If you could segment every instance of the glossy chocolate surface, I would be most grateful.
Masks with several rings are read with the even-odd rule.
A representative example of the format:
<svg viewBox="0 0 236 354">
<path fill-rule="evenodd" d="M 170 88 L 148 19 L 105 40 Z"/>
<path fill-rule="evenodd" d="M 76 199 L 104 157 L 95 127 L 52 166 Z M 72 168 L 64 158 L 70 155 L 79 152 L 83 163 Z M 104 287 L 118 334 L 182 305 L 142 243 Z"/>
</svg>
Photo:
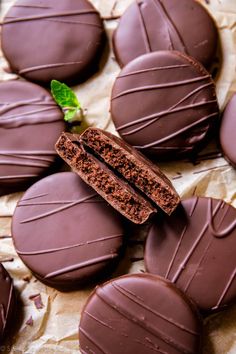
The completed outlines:
<svg viewBox="0 0 236 354">
<path fill-rule="evenodd" d="M 80 349 L 82 354 L 94 353 L 99 354 L 109 353 L 116 354 L 151 354 L 155 353 L 170 354 L 177 354 L 181 353 L 190 354 L 196 354 L 200 353 L 201 341 L 201 323 L 195 308 L 185 296 L 175 287 L 170 283 L 159 277 L 147 274 L 133 274 L 114 279 L 111 281 L 97 287 L 89 298 L 83 310 L 79 330 Z"/>
<path fill-rule="evenodd" d="M 11 278 L 8 273 L 2 265 L 0 262 L 0 346 L 3 342 L 3 340 L 7 330 L 10 324 L 13 310 L 14 308 L 15 302 L 15 298 L 12 279 Z"/>
<path fill-rule="evenodd" d="M 235 256 L 236 238 L 236 209 L 221 200 L 209 198 L 192 197 L 183 201 L 181 206 L 168 218 L 164 216 L 156 221 L 153 225 L 150 231 L 146 242 L 145 253 L 145 262 L 147 271 L 165 277 L 174 283 L 192 299 L 204 313 L 220 309 L 233 302 L 236 298 L 236 260 Z"/>
<path fill-rule="evenodd" d="M 2 47 L 4 54 L 10 65 L 13 72 L 29 80 L 44 84 L 48 84 L 53 78 L 63 82 L 77 83 L 82 81 L 92 74 L 98 67 L 98 62 L 103 44 L 104 40 L 104 33 L 103 24 L 99 14 L 95 8 L 86 0 L 41 0 L 40 2 L 36 0 L 18 0 L 10 9 L 3 20 L 2 33 Z"/>
<path fill-rule="evenodd" d="M 138 149 L 145 154 L 151 155 L 158 159 L 174 159 L 198 151 L 202 145 L 207 139 L 209 131 L 217 120 L 219 114 L 214 83 L 209 73 L 195 60 L 178 52 L 163 51 L 147 54 L 137 58 L 124 67 L 114 83 L 111 99 L 111 113 L 116 129 L 124 140 Z"/>
<path fill-rule="evenodd" d="M 65 129 L 65 124 L 62 113 L 49 93 L 44 89 L 37 85 L 31 83 L 20 81 L 9 81 L 0 83 L 0 194 L 5 194 L 17 190 L 22 190 L 25 186 L 30 184 L 47 171 L 55 162 L 57 155 L 54 148 L 54 145 L 61 132 Z"/>
<path fill-rule="evenodd" d="M 113 262 L 117 260 L 123 242 L 124 230 L 121 217 L 102 199 L 75 174 L 71 172 L 63 172 L 46 177 L 29 188 L 19 202 L 14 213 L 12 225 L 12 233 L 15 247 L 18 254 L 23 261 L 40 280 L 54 287 L 69 288 L 91 281 L 96 277 L 112 269 Z"/>
<path fill-rule="evenodd" d="M 122 66 L 126 65 L 130 61 L 143 54 L 161 50 L 176 50 L 196 58 L 200 62 L 206 67 L 209 68 L 215 58 L 217 46 L 218 37 L 216 25 L 207 10 L 198 2 L 194 0 L 135 0 L 122 16 L 120 20 L 118 28 L 114 34 L 113 41 L 114 50 L 118 63 Z"/>
<path fill-rule="evenodd" d="M 220 143 L 225 157 L 236 169 L 236 94 L 234 94 L 228 103 L 224 111 L 222 118 L 220 129 Z"/>
</svg>

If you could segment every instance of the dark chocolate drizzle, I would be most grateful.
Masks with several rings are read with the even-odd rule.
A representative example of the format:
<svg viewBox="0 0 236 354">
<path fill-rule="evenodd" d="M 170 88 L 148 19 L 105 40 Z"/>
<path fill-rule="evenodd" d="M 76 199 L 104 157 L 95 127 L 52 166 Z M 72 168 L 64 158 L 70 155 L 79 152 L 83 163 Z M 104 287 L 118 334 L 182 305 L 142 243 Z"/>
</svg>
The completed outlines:
<svg viewBox="0 0 236 354">
<path fill-rule="evenodd" d="M 152 51 L 151 44 L 149 39 L 145 22 L 141 9 L 139 1 L 136 1 L 140 20 L 141 24 L 142 32 L 144 40 L 144 42 L 146 50 L 147 53 Z"/>
<path fill-rule="evenodd" d="M 210 230 L 213 236 L 219 238 L 225 237 L 227 236 L 235 229 L 236 225 L 236 220 L 235 220 L 224 229 L 220 231 L 221 230 L 216 230 L 213 217 L 214 217 L 214 212 L 212 212 L 212 199 L 209 199 L 208 204 L 208 220 L 210 220 L 209 225 Z M 225 208 L 225 213 L 223 214 L 221 222 L 223 221 L 227 214 L 230 205 L 226 205 Z M 221 208 L 223 204 L 223 200 L 220 204 L 220 206 Z"/>
<path fill-rule="evenodd" d="M 156 10 L 161 16 L 169 43 L 169 46 L 165 49 L 172 50 L 178 50 L 188 54 L 188 52 L 183 40 L 170 16 L 166 10 L 164 5 L 161 0 L 152 0 Z M 148 27 L 149 19 L 145 19 L 142 10 L 142 5 L 144 3 L 140 0 L 136 0 L 136 2 L 139 14 L 145 47 L 146 49 L 146 53 L 150 52 L 153 50 L 151 46 L 151 42 L 148 35 Z"/>
<path fill-rule="evenodd" d="M 80 332 L 93 344 L 97 347 L 102 354 L 110 354 L 106 351 L 104 351 L 104 350 L 101 346 L 101 344 L 96 341 L 95 340 L 87 331 L 82 328 L 80 328 Z M 83 352 L 86 354 L 87 354 L 87 352 Z M 92 351 L 92 353 L 96 353 L 94 352 Z M 90 351 L 91 353 L 91 350 Z"/>
<path fill-rule="evenodd" d="M 210 226 L 214 217 L 215 216 L 222 205 L 222 201 L 218 201 L 218 202 L 213 212 L 212 213 L 211 205 L 211 201 L 210 198 L 208 202 L 209 204 L 210 213 L 208 213 L 206 223 L 204 224 L 202 229 L 195 241 L 190 249 L 187 253 L 185 257 L 182 261 L 179 267 L 174 275 L 171 280 L 172 282 L 176 282 L 181 274 L 182 272 L 185 268 L 189 260 L 201 241 L 205 234 L 208 228 L 212 229 L 211 228 Z M 184 232 L 180 242 L 177 247 L 178 247 L 177 251 L 175 253 L 175 258 L 176 258 L 178 251 L 178 250 L 181 246 L 181 242 L 183 239 L 185 232 Z M 197 205 L 198 199 L 198 198 L 197 199 L 196 197 L 197 201 L 194 205 L 194 207 L 192 212 L 192 216 Z M 185 226 L 185 230 L 186 232 L 186 228 Z"/>
<path fill-rule="evenodd" d="M 146 148 L 150 148 L 151 147 L 155 149 L 162 149 L 163 147 L 154 146 L 167 141 L 174 137 L 175 137 L 201 124 L 202 123 L 203 123 L 215 116 L 218 116 L 218 112 L 214 112 L 216 113 L 213 113 L 203 117 L 197 121 L 196 121 L 193 123 L 188 125 L 183 128 L 176 131 L 172 134 L 168 135 L 167 136 L 163 138 L 150 143 L 142 146 L 135 146 L 135 148 L 137 148 L 141 150 Z"/>
<path fill-rule="evenodd" d="M 189 223 L 184 224 L 183 228 L 170 261 L 166 262 L 168 266 L 164 277 L 169 279 L 178 286 L 198 303 L 198 299 L 194 297 L 193 289 L 192 291 L 189 286 L 195 281 L 196 274 L 199 276 L 201 268 L 204 273 L 208 271 L 203 269 L 203 267 L 207 267 L 207 260 L 209 257 L 209 251 L 212 255 L 212 248 L 214 249 L 216 242 L 224 242 L 216 239 L 223 239 L 227 237 L 234 237 L 234 233 L 236 228 L 236 221 L 233 219 L 232 208 L 229 204 L 227 204 L 222 200 L 215 200 L 211 198 L 207 198 L 206 202 L 206 209 L 205 220 L 202 221 L 202 227 L 194 238 L 192 244 L 186 248 L 182 247 L 184 240 L 189 237 L 189 233 L 187 231 L 189 227 Z M 212 310 L 216 310 L 220 307 L 225 305 L 224 300 L 235 279 L 236 273 L 236 266 L 227 277 L 224 284 L 224 279 L 219 278 L 218 292 L 222 292 L 216 300 L 216 304 L 211 307 Z M 203 207 L 198 205 L 200 197 L 192 198 L 191 207 L 188 213 L 190 218 L 195 217 L 194 214 L 197 208 Z M 199 255 L 193 265 L 190 260 L 202 242 L 204 242 L 204 248 Z M 183 280 L 179 279 L 188 266 L 191 262 L 191 273 L 190 270 L 188 278 L 183 284 Z M 220 211 L 220 217 L 216 218 Z M 216 253 L 216 259 L 220 256 Z M 229 214 L 231 211 L 231 217 L 229 219 Z M 203 281 L 200 276 L 199 281 Z M 213 207 L 213 202 L 215 203 L 214 208 Z M 221 227 L 224 223 L 225 227 Z M 207 274 L 205 280 L 207 282 Z M 176 272 L 173 274 L 173 269 Z M 158 257 L 158 252 L 156 256 Z"/>
<path fill-rule="evenodd" d="M 72 11 L 58 12 L 46 14 L 42 14 L 25 17 L 11 18 L 13 17 L 5 17 L 3 24 L 10 24 L 20 22 L 31 21 L 38 20 L 42 20 L 50 18 L 59 17 L 63 17 L 77 15 L 90 14 L 96 14 L 98 13 L 95 9 L 92 9 L 88 10 L 76 10 Z"/>
<path fill-rule="evenodd" d="M 188 54 L 188 52 L 183 40 L 178 30 L 170 16 L 166 10 L 162 0 L 152 0 L 156 7 L 158 12 L 160 13 L 163 18 L 163 22 L 165 27 L 166 27 L 166 32 L 169 38 L 170 44 L 170 48 L 167 49 L 172 50 L 178 50 L 184 53 Z M 174 39 L 175 36 L 175 41 Z"/>
<path fill-rule="evenodd" d="M 203 85 L 202 85 L 189 93 L 189 94 L 186 95 L 180 100 L 175 104 L 169 108 L 167 110 L 152 114 L 153 115 L 146 116 L 133 121 L 122 125 L 117 127 L 118 132 L 119 131 L 125 129 L 131 126 L 131 127 L 141 123 L 143 122 L 145 123 L 139 126 L 139 127 L 129 131 L 124 132 L 122 136 L 130 135 L 137 132 L 154 123 L 159 119 L 164 116 L 167 115 L 187 109 L 188 109 L 200 106 L 205 104 L 209 104 L 213 102 L 217 102 L 215 100 L 211 101 L 198 102 L 194 104 L 191 104 L 186 106 L 182 106 L 178 107 L 179 105 L 203 89 L 212 85 L 212 83 L 208 83 Z"/>
<path fill-rule="evenodd" d="M 118 79 L 130 76 L 135 75 L 141 74 L 149 72 L 153 72 L 161 70 L 178 69 L 178 68 L 189 67 L 189 65 L 187 64 L 178 64 L 176 65 L 172 65 L 157 67 L 150 68 L 137 70 L 132 72 L 125 73 L 121 73 L 117 78 Z"/>
<path fill-rule="evenodd" d="M 50 216 L 54 214 L 62 211 L 72 207 L 79 204 L 83 204 L 82 203 L 94 198 L 97 197 L 97 193 L 87 196 L 75 201 L 65 201 L 59 202 L 59 203 L 60 204 L 64 204 L 63 206 L 56 208 L 52 210 L 35 216 L 21 221 L 20 224 L 28 223 L 43 218 Z M 30 205 L 45 205 L 45 203 L 33 203 Z M 58 204 L 58 201 L 53 201 L 52 204 Z M 20 203 L 19 203 L 18 207 L 25 206 Z"/>
<path fill-rule="evenodd" d="M 132 314 L 125 307 L 121 306 L 121 304 L 116 303 L 116 301 L 110 297 L 107 296 L 102 288 L 97 288 L 96 293 L 96 294 L 99 298 L 116 312 L 117 312 L 136 325 L 140 326 L 142 328 L 146 331 L 150 333 L 157 338 L 182 353 L 189 354 L 194 354 L 194 353 L 183 345 L 184 344 L 179 343 L 173 338 L 169 336 L 160 329 L 154 328 L 151 324 L 144 321 L 138 317 L 138 315 L 134 318 Z"/>
<path fill-rule="evenodd" d="M 93 240 L 68 246 L 61 247 L 57 248 L 43 250 L 39 250 L 27 252 L 18 250 L 18 249 L 16 250 L 18 254 L 23 255 L 27 255 L 27 256 L 43 254 L 50 253 L 54 253 L 65 250 L 74 248 L 79 247 L 90 245 L 96 243 L 107 241 L 108 241 L 115 238 L 119 238 L 123 237 L 123 234 L 118 234 L 116 235 L 106 236 Z"/>
<path fill-rule="evenodd" d="M 154 85 L 152 85 L 142 86 L 126 90 L 112 97 L 112 100 L 114 100 L 128 94 L 135 93 L 141 91 L 151 90 L 158 89 L 163 89 L 163 88 L 179 86 L 193 83 L 202 81 L 208 79 L 210 79 L 210 75 L 203 75 L 205 76 L 201 76 L 189 79 L 172 82 L 165 83 Z"/>
<path fill-rule="evenodd" d="M 61 63 L 45 64 L 31 67 L 23 69 L 20 70 L 19 73 L 21 75 L 26 73 L 35 71 L 39 70 L 43 70 L 49 68 L 54 68 L 68 66 L 74 65 L 78 65 L 82 64 L 82 61 L 79 61 L 75 62 L 65 62 Z"/>
<path fill-rule="evenodd" d="M 104 262 L 108 260 L 111 260 L 119 256 L 118 255 L 117 253 L 112 253 L 103 256 L 90 259 L 86 261 L 71 265 L 67 267 L 62 268 L 47 274 L 44 278 L 44 279 L 53 278 L 60 275 L 76 270 L 93 265 Z"/>
<path fill-rule="evenodd" d="M 126 297 L 133 302 L 137 304 L 143 308 L 159 317 L 164 320 L 168 322 L 181 330 L 182 330 L 193 335 L 200 335 L 195 331 L 193 331 L 185 326 L 178 323 L 172 319 L 169 318 L 159 312 L 156 311 L 151 308 L 146 304 L 144 303 L 143 299 L 142 299 L 127 289 L 126 290 L 123 286 L 116 284 L 115 280 L 112 284 L 112 285 L 118 292 L 122 294 Z"/>
<path fill-rule="evenodd" d="M 236 274 L 236 268 L 235 268 L 232 274 L 226 284 L 225 288 L 224 288 L 222 293 L 215 307 L 211 308 L 214 309 L 218 309 L 226 295 L 230 288 L 230 287 L 232 284 L 235 278 Z"/>
</svg>

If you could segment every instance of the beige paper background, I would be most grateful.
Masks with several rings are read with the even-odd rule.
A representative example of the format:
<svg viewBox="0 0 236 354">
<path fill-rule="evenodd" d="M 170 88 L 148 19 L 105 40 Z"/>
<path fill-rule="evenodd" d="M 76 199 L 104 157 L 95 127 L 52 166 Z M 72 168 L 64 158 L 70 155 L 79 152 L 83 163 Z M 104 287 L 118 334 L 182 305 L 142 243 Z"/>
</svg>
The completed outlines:
<svg viewBox="0 0 236 354">
<path fill-rule="evenodd" d="M 88 289 L 67 293 L 63 293 L 45 286 L 34 278 L 15 253 L 11 238 L 0 238 L 0 262 L 11 258 L 15 260 L 3 263 L 13 278 L 19 297 L 19 309 L 15 314 L 16 330 L 9 342 L 0 348 L 1 353 L 25 354 L 79 353 L 78 326 L 82 307 L 92 289 Z M 209 196 L 223 199 L 236 207 L 236 171 L 221 157 L 205 160 L 203 156 L 197 165 L 185 161 L 176 163 L 160 164 L 160 166 L 169 177 L 182 197 L 187 197 L 192 195 Z M 210 4 L 206 4 L 206 1 L 198 0 L 210 11 L 217 23 L 220 35 L 223 56 L 221 69 L 216 81 L 217 93 L 220 107 L 223 108 L 231 95 L 236 91 L 236 0 L 209 0 Z M 91 125 L 106 129 L 112 132 L 115 131 L 109 115 L 109 99 L 112 85 L 116 76 L 119 72 L 119 68 L 115 61 L 110 46 L 105 54 L 101 71 L 85 83 L 74 88 L 83 106 L 88 109 L 87 121 Z M 230 307 L 226 310 L 205 320 L 204 354 L 236 354 L 236 305 Z M 11 218 L 17 201 L 22 193 L 5 196 L 0 198 L 0 236 L 10 235 Z M 123 274 L 129 272 L 139 272 L 144 269 L 142 261 L 131 262 L 129 258 L 142 256 L 142 246 L 129 245 L 126 254 L 119 267 L 116 274 Z M 133 0 L 90 0 L 103 16 L 120 15 Z M 0 80 L 15 79 L 14 75 L 8 74 L 3 70 L 6 64 L 0 51 Z M 37 310 L 33 302 L 28 297 L 37 293 L 41 294 L 44 306 L 42 310 Z M 117 25 L 117 20 L 105 21 L 106 31 L 110 41 L 113 30 Z M 10 0 L 0 0 L 1 6 L 0 14 L 1 19 L 14 1 Z M 210 151 L 217 152 L 217 148 L 213 142 L 201 155 L 205 154 Z M 26 323 L 31 315 L 33 319 L 33 325 L 29 327 Z M 141 234 L 133 230 L 131 238 Z M 30 281 L 26 281 L 24 277 L 29 277 Z"/>
</svg>

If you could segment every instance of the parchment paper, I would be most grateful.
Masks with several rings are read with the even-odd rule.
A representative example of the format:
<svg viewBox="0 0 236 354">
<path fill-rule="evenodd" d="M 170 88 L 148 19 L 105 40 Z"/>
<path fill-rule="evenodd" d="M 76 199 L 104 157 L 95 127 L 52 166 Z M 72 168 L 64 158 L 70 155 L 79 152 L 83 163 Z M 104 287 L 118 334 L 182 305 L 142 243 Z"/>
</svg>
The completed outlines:
<svg viewBox="0 0 236 354">
<path fill-rule="evenodd" d="M 79 353 L 78 330 L 81 310 L 91 290 L 87 288 L 76 292 L 63 293 L 47 287 L 35 279 L 16 254 L 10 237 L 2 238 L 2 236 L 10 236 L 11 217 L 17 201 L 23 193 L 18 193 L 0 197 L 0 259 L 13 278 L 18 295 L 18 309 L 15 314 L 15 328 L 10 339 L 4 346 L 0 347 L 0 353 L 30 354 L 73 353 Z M 186 161 L 158 164 L 169 177 L 182 197 L 187 197 L 193 195 L 221 198 L 236 207 L 236 172 L 222 157 L 214 141 L 203 151 L 195 164 Z M 112 85 L 119 69 L 111 49 L 111 35 L 117 24 L 117 20 L 106 20 L 105 25 L 109 41 L 102 62 L 100 72 L 85 83 L 74 88 L 83 106 L 88 109 L 87 120 L 89 124 L 115 132 L 109 113 L 109 99 Z M 201 0 L 202 4 L 210 11 L 217 23 L 219 30 L 221 42 L 222 58 L 221 69 L 216 76 L 217 96 L 222 109 L 236 88 L 236 0 Z M 223 312 L 206 319 L 205 324 L 204 354 L 236 354 L 236 304 Z M 137 237 L 141 238 L 145 236 L 145 229 L 141 232 L 135 227 L 131 231 L 127 251 L 117 270 L 115 275 L 143 271 L 144 267 L 141 259 L 143 254 L 142 245 L 136 245 L 131 241 Z M 122 14 L 132 0 L 90 0 L 104 17 Z M 5 73 L 6 63 L 0 51 L 0 80 L 6 80 L 15 79 L 14 75 Z M 1 19 L 14 1 L 9 0 L 2 0 L 1 9 Z M 41 294 L 43 308 L 37 309 L 33 300 L 28 297 Z"/>
</svg>

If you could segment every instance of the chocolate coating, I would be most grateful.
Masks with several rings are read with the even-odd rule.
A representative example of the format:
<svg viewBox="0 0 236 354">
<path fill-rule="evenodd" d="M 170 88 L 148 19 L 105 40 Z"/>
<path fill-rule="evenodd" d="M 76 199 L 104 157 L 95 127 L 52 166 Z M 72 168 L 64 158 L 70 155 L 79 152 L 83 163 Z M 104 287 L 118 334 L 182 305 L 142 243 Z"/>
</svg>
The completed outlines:
<svg viewBox="0 0 236 354">
<path fill-rule="evenodd" d="M 54 287 L 65 288 L 75 287 L 81 284 L 92 280 L 99 275 L 108 271 L 117 259 L 123 240 L 124 230 L 120 216 L 102 199 L 75 174 L 71 172 L 62 172 L 47 177 L 41 180 L 28 189 L 16 207 L 12 223 L 12 233 L 15 247 L 19 256 L 35 275 L 43 282 Z"/>
<path fill-rule="evenodd" d="M 182 52 L 195 58 L 207 68 L 211 65 L 215 57 L 216 53 L 218 38 L 217 28 L 212 18 L 201 4 L 194 0 L 135 0 L 126 11 L 121 18 L 117 29 L 114 34 L 113 41 L 114 50 L 118 63 L 123 66 L 140 55 L 151 52 L 162 50 L 176 50 Z"/>
<path fill-rule="evenodd" d="M 151 354 L 155 353 L 172 354 L 184 353 L 187 354 L 196 354 L 200 353 L 201 341 L 201 323 L 195 308 L 185 296 L 175 287 L 169 282 L 159 277 L 147 274 L 133 274 L 114 279 L 96 288 L 89 298 L 83 310 L 80 323 L 79 331 L 80 349 L 82 354 L 92 353 L 101 354 L 105 353 L 122 354 Z"/>
<path fill-rule="evenodd" d="M 236 299 L 236 260 L 235 256 L 236 238 L 236 209 L 221 200 L 193 197 L 182 202 L 182 206 L 177 208 L 176 212 L 167 218 L 164 216 L 156 221 L 153 225 L 150 231 L 146 242 L 145 255 L 145 262 L 147 271 L 165 277 L 174 283 L 191 298 L 193 299 L 200 309 L 204 312 L 221 309 Z"/>
<path fill-rule="evenodd" d="M 92 74 L 98 67 L 98 61 L 104 40 L 104 31 L 103 24 L 98 12 L 95 9 L 87 0 L 41 0 L 40 3 L 36 0 L 18 0 L 11 8 L 4 19 L 2 29 L 2 50 L 12 69 L 15 73 L 22 76 L 28 80 L 37 82 L 43 84 L 48 84 L 53 78 L 63 82 L 77 83 L 82 81 Z"/>
<path fill-rule="evenodd" d="M 11 278 L 1 263 L 0 264 L 0 346 L 3 342 L 3 340 L 5 336 L 10 323 L 11 323 L 12 315 L 15 303 L 15 298 L 12 279 Z"/>
<path fill-rule="evenodd" d="M 0 83 L 0 194 L 4 194 L 18 190 L 21 190 L 34 181 L 48 170 L 55 162 L 57 156 L 54 147 L 54 145 L 61 132 L 65 129 L 65 124 L 62 113 L 49 93 L 41 87 L 31 83 L 20 81 L 9 81 Z"/>
<path fill-rule="evenodd" d="M 222 118 L 220 129 L 220 143 L 225 157 L 236 169 L 236 94 L 234 94 L 228 103 L 224 111 Z"/>
<path fill-rule="evenodd" d="M 146 54 L 137 58 L 124 67 L 117 78 L 113 87 L 111 99 L 111 114 L 117 130 L 124 140 L 146 154 L 151 154 L 159 159 L 172 159 L 198 151 L 207 138 L 208 133 L 218 117 L 218 107 L 214 83 L 208 72 L 195 60 L 178 52 L 162 51 L 153 53 Z"/>
</svg>

